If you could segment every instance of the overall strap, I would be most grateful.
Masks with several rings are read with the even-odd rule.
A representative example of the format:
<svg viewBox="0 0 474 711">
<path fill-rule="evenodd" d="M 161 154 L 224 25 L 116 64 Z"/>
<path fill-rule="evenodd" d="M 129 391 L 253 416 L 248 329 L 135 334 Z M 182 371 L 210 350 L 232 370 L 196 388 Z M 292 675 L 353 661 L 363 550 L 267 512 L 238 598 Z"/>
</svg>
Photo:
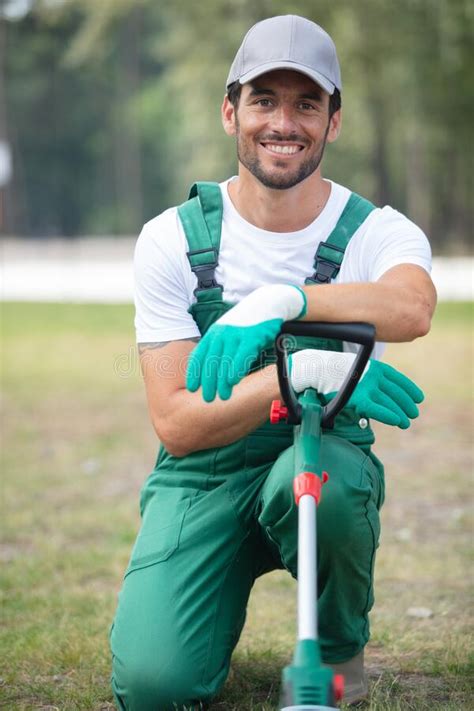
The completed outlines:
<svg viewBox="0 0 474 711">
<path fill-rule="evenodd" d="M 218 264 L 223 207 L 221 191 L 218 183 L 206 182 L 197 182 L 191 188 L 188 200 L 178 207 L 178 214 L 184 230 L 189 250 L 187 254 L 191 269 L 197 275 L 198 285 L 194 292 L 198 301 L 204 296 L 207 302 L 210 298 L 222 300 L 223 287 L 215 281 L 215 270 Z"/>
<path fill-rule="evenodd" d="M 355 193 L 351 193 L 350 197 L 335 227 L 325 242 L 320 243 L 315 255 L 314 266 L 314 275 L 305 279 L 305 284 L 323 284 L 328 283 L 338 275 L 341 266 L 346 248 L 351 238 L 375 207 L 371 202 Z"/>
</svg>

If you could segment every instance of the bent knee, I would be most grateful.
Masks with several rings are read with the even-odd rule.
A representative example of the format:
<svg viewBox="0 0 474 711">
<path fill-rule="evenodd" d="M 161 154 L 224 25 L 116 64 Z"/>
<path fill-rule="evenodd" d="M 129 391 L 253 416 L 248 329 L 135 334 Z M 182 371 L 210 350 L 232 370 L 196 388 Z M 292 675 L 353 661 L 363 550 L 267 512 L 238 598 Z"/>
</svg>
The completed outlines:
<svg viewBox="0 0 474 711">
<path fill-rule="evenodd" d="M 125 662 L 114 657 L 112 679 L 114 693 L 126 711 L 175 711 L 182 709 L 188 711 L 196 711 L 201 708 L 200 702 L 209 698 L 210 694 L 202 685 L 196 669 L 191 665 L 187 666 L 178 660 L 169 658 L 158 663 L 157 659 L 136 660 Z"/>
<path fill-rule="evenodd" d="M 318 533 L 321 545 L 332 547 L 350 546 L 355 547 L 365 542 L 367 536 L 378 538 L 379 526 L 379 516 L 370 487 L 358 487 L 348 486 L 344 481 L 334 482 L 332 486 L 326 486 L 323 490 L 322 499 L 318 511 Z"/>
</svg>

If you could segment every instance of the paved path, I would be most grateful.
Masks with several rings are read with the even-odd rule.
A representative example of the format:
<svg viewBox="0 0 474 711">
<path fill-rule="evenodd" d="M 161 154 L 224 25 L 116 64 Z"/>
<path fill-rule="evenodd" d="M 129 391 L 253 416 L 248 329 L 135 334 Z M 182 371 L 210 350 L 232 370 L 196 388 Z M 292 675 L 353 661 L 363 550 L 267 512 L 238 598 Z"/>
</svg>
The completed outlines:
<svg viewBox="0 0 474 711">
<path fill-rule="evenodd" d="M 1 251 L 0 298 L 5 301 L 48 301 L 108 303 L 130 303 L 133 299 L 133 282 L 132 263 L 135 238 L 123 237 L 101 237 L 64 240 L 57 239 L 39 240 L 4 240 Z M 440 300 L 474 300 L 474 257 L 435 257 L 432 274 Z"/>
</svg>

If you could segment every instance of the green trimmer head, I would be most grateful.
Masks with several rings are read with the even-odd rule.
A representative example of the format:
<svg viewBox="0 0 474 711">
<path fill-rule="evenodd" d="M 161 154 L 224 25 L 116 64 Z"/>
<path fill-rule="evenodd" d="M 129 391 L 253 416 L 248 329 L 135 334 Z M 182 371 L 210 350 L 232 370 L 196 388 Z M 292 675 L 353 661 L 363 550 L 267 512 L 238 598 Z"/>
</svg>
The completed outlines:
<svg viewBox="0 0 474 711">
<path fill-rule="evenodd" d="M 319 650 L 319 646 L 316 640 L 308 639 L 299 641 L 296 647 L 293 664 L 283 669 L 282 682 L 282 695 L 280 705 L 282 711 L 337 711 L 335 704 L 343 695 L 343 680 L 339 675 L 335 675 L 331 669 L 322 665 Z"/>
</svg>

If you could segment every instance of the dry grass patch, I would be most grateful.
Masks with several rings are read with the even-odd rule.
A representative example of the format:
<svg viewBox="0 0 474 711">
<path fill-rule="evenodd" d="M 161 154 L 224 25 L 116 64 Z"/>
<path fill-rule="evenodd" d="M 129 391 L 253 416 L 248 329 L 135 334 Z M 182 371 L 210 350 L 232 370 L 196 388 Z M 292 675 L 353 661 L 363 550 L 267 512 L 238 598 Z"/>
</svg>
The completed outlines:
<svg viewBox="0 0 474 711">
<path fill-rule="evenodd" d="M 157 445 L 148 421 L 144 395 L 133 348 L 131 307 L 11 304 L 3 307 L 5 341 L 2 380 L 4 395 L 3 508 L 0 556 L 3 564 L 0 707 L 8 710 L 110 711 L 113 707 L 109 683 L 110 666 L 107 635 L 121 579 L 138 524 L 138 490 L 154 464 Z M 432 334 L 424 340 L 389 347 L 388 360 L 408 372 L 428 395 L 420 418 L 407 433 L 380 427 L 376 451 L 386 464 L 387 496 L 382 515 L 383 530 L 376 571 L 376 602 L 372 616 L 372 640 L 366 653 L 372 692 L 367 709 L 381 711 L 421 711 L 436 708 L 446 711 L 472 708 L 472 555 L 472 359 L 471 306 L 441 304 Z M 295 585 L 285 573 L 273 573 L 258 581 L 251 598 L 246 628 L 235 654 L 231 675 L 222 694 L 211 707 L 217 711 L 275 711 L 281 670 L 293 651 Z M 428 607 L 433 616 L 423 619 L 407 615 L 409 607 Z"/>
</svg>

